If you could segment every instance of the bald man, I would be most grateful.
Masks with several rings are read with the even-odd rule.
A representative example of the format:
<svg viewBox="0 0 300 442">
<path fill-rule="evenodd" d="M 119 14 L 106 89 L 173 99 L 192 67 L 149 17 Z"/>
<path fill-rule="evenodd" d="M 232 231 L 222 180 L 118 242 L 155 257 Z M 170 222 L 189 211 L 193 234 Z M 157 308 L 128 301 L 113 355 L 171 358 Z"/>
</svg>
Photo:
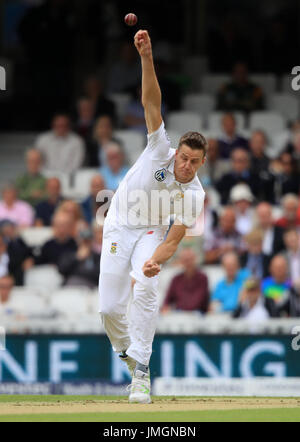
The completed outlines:
<svg viewBox="0 0 300 442">
<path fill-rule="evenodd" d="M 46 197 L 46 179 L 42 176 L 41 172 L 42 162 L 42 155 L 37 149 L 31 149 L 26 152 L 25 156 L 26 168 L 26 172 L 16 180 L 16 188 L 18 192 L 19 199 L 25 201 L 34 206 Z"/>
</svg>

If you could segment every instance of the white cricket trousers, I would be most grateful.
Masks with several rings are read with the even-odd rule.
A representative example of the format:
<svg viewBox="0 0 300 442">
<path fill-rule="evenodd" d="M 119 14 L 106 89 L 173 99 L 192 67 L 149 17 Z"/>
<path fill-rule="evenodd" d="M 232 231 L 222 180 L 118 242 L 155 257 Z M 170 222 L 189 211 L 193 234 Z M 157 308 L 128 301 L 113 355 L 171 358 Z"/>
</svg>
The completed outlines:
<svg viewBox="0 0 300 442">
<path fill-rule="evenodd" d="M 149 278 L 143 274 L 142 268 L 146 260 L 150 259 L 158 245 L 163 242 L 167 226 L 157 226 L 150 228 L 130 228 L 126 226 L 119 226 L 115 223 L 111 224 L 110 220 L 106 218 L 104 223 L 99 282 L 100 312 L 103 324 L 115 352 L 125 351 L 131 357 L 142 364 L 149 365 L 159 309 L 157 288 L 159 275 Z M 128 307 L 132 286 L 132 277 L 136 282 L 133 288 L 133 294 L 128 312 Z"/>
</svg>

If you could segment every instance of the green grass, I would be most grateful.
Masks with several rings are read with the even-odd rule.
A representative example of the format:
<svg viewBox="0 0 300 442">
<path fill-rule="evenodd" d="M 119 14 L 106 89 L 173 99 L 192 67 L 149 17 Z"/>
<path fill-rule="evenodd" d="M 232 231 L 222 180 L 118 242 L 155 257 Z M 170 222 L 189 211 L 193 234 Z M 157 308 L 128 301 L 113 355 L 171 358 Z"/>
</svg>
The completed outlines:
<svg viewBox="0 0 300 442">
<path fill-rule="evenodd" d="M 28 414 L 20 415 L 4 415 L 0 416 L 0 422 L 94 422 L 300 422 L 300 410 L 296 408 L 291 408 L 285 409 L 275 408 L 273 409 L 257 409 L 225 410 L 193 411 L 168 412 L 126 413 L 94 413 L 50 414 L 40 414 L 32 415 Z"/>
<path fill-rule="evenodd" d="M 23 414 L 0 414 L 0 422 L 300 422 L 300 405 L 300 398 L 290 398 L 296 401 L 291 404 L 291 408 L 280 408 L 280 400 L 289 398 L 277 398 L 278 404 L 274 404 L 274 408 L 258 408 L 217 410 L 219 409 L 180 411 L 153 411 L 129 412 L 125 411 L 113 412 L 96 412 L 84 411 L 84 407 L 82 413 L 74 412 L 67 413 L 65 412 L 29 414 L 25 406 Z M 127 401 L 127 396 L 96 396 L 38 395 L 0 395 L 0 404 L 13 403 L 24 404 L 47 403 L 52 404 L 76 402 L 84 404 L 91 403 L 98 404 L 107 401 L 112 401 L 125 404 Z M 176 399 L 180 402 L 180 397 L 174 398 L 173 396 L 165 397 L 153 397 L 153 401 L 156 403 L 169 400 L 172 404 L 176 404 Z M 237 397 L 224 398 L 198 397 L 185 397 L 185 399 L 196 399 L 210 402 L 216 399 L 226 399 L 230 400 L 241 399 Z M 259 404 L 260 399 L 272 399 L 270 398 L 258 398 L 253 398 Z"/>
</svg>

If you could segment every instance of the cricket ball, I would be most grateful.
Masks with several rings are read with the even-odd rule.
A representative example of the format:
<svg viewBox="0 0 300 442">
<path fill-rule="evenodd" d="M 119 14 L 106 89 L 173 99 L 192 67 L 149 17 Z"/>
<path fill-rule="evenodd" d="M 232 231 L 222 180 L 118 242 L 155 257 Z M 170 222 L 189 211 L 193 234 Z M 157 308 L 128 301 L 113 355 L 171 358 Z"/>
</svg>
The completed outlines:
<svg viewBox="0 0 300 442">
<path fill-rule="evenodd" d="M 124 20 L 125 22 L 128 26 L 132 26 L 136 25 L 137 21 L 138 21 L 137 16 L 133 13 L 129 13 L 125 16 Z"/>
</svg>

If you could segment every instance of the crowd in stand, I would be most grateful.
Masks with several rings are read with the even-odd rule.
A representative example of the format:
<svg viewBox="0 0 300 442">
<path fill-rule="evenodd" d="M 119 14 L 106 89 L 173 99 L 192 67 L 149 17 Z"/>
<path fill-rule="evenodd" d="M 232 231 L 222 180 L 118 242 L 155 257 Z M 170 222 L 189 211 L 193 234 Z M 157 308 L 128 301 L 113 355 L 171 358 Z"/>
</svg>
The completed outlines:
<svg viewBox="0 0 300 442">
<path fill-rule="evenodd" d="M 247 113 L 264 107 L 264 95 L 262 90 L 247 79 L 244 65 L 240 64 L 235 67 L 233 80 L 222 87 L 218 94 L 218 109 L 225 111 L 222 121 L 223 134 L 218 138 L 209 138 L 206 164 L 199 170 L 199 177 L 207 191 L 205 205 L 205 231 L 202 239 L 196 238 L 184 241 L 178 257 L 171 265 L 179 264 L 184 270 L 171 281 L 162 308 L 162 313 L 172 310 L 197 311 L 206 314 L 229 312 L 234 318 L 264 319 L 271 317 L 295 317 L 300 315 L 300 121 L 292 122 L 289 143 L 283 146 L 277 157 L 269 158 L 266 151 L 267 137 L 263 129 L 253 131 L 248 139 L 238 132 L 233 110 L 239 110 Z M 100 190 L 107 189 L 115 191 L 131 165 L 125 155 L 122 144 L 114 134 L 114 129 L 119 123 L 114 103 L 105 96 L 102 82 L 94 76 L 88 78 L 84 85 L 84 95 L 78 99 L 73 114 L 58 114 L 54 116 L 49 131 L 38 136 L 34 146 L 26 152 L 26 172 L 3 188 L 0 204 L 0 304 L 8 301 L 7 287 L 24 284 L 24 272 L 35 266 L 50 264 L 55 265 L 64 278 L 64 286 L 97 287 L 101 246 L 102 227 L 97 224 L 95 217 L 100 204 L 95 199 Z M 80 202 L 64 198 L 58 173 L 74 174 L 83 167 L 99 168 L 90 182 L 90 195 Z M 144 134 L 145 128 L 139 96 L 140 91 L 135 89 L 134 99 L 125 111 L 123 126 Z M 20 234 L 23 228 L 33 227 L 53 227 L 53 236 L 39 248 L 29 247 Z M 120 66 L 113 67 L 109 88 L 123 84 L 121 91 L 128 90 L 128 81 L 138 80 L 139 68 L 133 62 L 126 71 Z M 200 265 L 220 265 L 225 272 L 223 277 L 210 292 L 207 276 Z M 211 205 L 211 190 L 220 199 L 220 205 Z M 129 49 L 124 47 L 124 58 L 130 58 Z M 165 105 L 166 121 L 168 113 Z"/>
</svg>

